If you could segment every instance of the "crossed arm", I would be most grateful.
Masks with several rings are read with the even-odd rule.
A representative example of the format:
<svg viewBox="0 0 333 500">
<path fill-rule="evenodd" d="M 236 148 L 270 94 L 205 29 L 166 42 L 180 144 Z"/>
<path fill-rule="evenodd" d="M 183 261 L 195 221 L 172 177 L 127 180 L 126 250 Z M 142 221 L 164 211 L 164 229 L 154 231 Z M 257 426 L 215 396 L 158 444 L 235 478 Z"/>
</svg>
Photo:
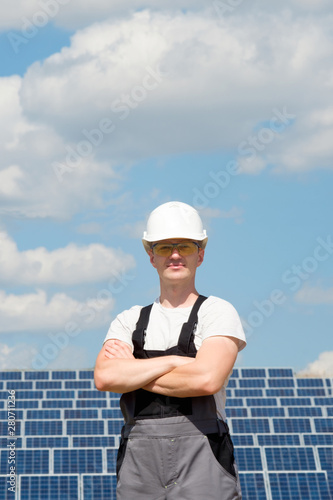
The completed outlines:
<svg viewBox="0 0 333 500">
<path fill-rule="evenodd" d="M 169 396 L 184 397 L 198 396 L 214 394 L 219 391 L 235 363 L 238 351 L 238 343 L 236 338 L 223 336 L 215 336 L 205 340 L 198 351 L 196 358 L 190 358 L 179 356 L 165 356 L 148 359 L 135 359 L 128 344 L 118 340 L 110 340 L 105 343 L 97 358 L 95 369 L 95 385 L 98 390 L 124 393 L 141 388 L 148 391 Z"/>
</svg>

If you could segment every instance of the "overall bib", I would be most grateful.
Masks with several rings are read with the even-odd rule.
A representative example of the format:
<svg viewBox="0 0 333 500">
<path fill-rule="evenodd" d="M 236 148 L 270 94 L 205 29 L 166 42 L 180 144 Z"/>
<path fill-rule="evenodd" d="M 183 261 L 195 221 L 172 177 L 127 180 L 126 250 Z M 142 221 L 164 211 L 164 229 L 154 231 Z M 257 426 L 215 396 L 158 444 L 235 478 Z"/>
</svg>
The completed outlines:
<svg viewBox="0 0 333 500">
<path fill-rule="evenodd" d="M 214 396 L 206 396 L 179 398 L 161 395 L 139 389 L 122 395 L 120 405 L 125 420 L 117 460 L 117 500 L 241 500 L 241 495 L 238 472 L 234 459 L 233 446 L 226 423 L 217 418 L 216 407 Z M 145 359 L 159 356 L 174 355 L 195 357 L 197 352 L 194 341 L 198 309 L 207 297 L 199 296 L 191 311 L 188 322 L 183 324 L 177 345 L 165 351 L 144 350 L 145 336 L 152 305 L 142 308 L 141 313 L 132 337 L 135 359 Z"/>
</svg>

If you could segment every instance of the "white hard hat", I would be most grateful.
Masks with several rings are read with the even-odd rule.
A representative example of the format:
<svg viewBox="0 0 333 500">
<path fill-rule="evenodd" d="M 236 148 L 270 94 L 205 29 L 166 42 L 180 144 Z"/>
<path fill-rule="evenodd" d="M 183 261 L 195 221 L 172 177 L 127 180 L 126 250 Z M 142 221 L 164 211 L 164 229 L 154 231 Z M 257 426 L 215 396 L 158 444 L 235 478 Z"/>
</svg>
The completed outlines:
<svg viewBox="0 0 333 500">
<path fill-rule="evenodd" d="M 205 248 L 208 238 L 206 232 L 203 228 L 202 221 L 196 209 L 189 205 L 178 201 L 173 201 L 161 205 L 154 210 L 150 215 L 147 222 L 147 229 L 144 233 L 142 238 L 143 244 L 147 252 L 151 249 L 151 243 L 167 239 L 178 238 L 190 239 L 201 242 L 201 247 Z"/>
</svg>

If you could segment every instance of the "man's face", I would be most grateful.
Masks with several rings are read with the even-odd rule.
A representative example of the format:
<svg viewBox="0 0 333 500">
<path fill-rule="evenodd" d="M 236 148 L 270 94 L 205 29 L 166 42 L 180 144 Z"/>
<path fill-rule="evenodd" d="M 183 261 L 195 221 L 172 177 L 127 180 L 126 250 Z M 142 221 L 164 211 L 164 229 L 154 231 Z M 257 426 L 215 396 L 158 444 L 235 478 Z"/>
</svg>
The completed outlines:
<svg viewBox="0 0 333 500">
<path fill-rule="evenodd" d="M 195 248 L 195 251 L 189 255 L 182 255 L 181 249 L 178 251 L 177 247 L 174 247 L 171 254 L 167 256 L 158 255 L 156 250 L 152 249 L 149 253 L 151 265 L 156 268 L 161 280 L 174 282 L 194 279 L 197 267 L 198 267 L 202 264 L 204 256 L 204 250 L 200 248 Z M 164 245 L 175 244 L 182 242 L 187 243 L 192 242 L 192 240 L 180 239 L 168 239 L 157 242 Z"/>
</svg>

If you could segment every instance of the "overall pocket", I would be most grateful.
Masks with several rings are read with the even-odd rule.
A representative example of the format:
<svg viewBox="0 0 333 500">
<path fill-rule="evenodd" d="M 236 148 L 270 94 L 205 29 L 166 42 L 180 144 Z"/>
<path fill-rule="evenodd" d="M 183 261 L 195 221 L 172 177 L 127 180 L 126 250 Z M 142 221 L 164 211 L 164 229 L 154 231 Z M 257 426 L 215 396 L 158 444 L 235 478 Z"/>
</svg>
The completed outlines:
<svg viewBox="0 0 333 500">
<path fill-rule="evenodd" d="M 212 434 L 206 434 L 212 451 L 216 459 L 223 469 L 225 470 L 235 478 L 237 478 L 236 470 L 234 464 L 235 461 L 234 456 L 234 449 L 230 434 L 224 434 L 221 436 L 217 433 Z"/>
</svg>

